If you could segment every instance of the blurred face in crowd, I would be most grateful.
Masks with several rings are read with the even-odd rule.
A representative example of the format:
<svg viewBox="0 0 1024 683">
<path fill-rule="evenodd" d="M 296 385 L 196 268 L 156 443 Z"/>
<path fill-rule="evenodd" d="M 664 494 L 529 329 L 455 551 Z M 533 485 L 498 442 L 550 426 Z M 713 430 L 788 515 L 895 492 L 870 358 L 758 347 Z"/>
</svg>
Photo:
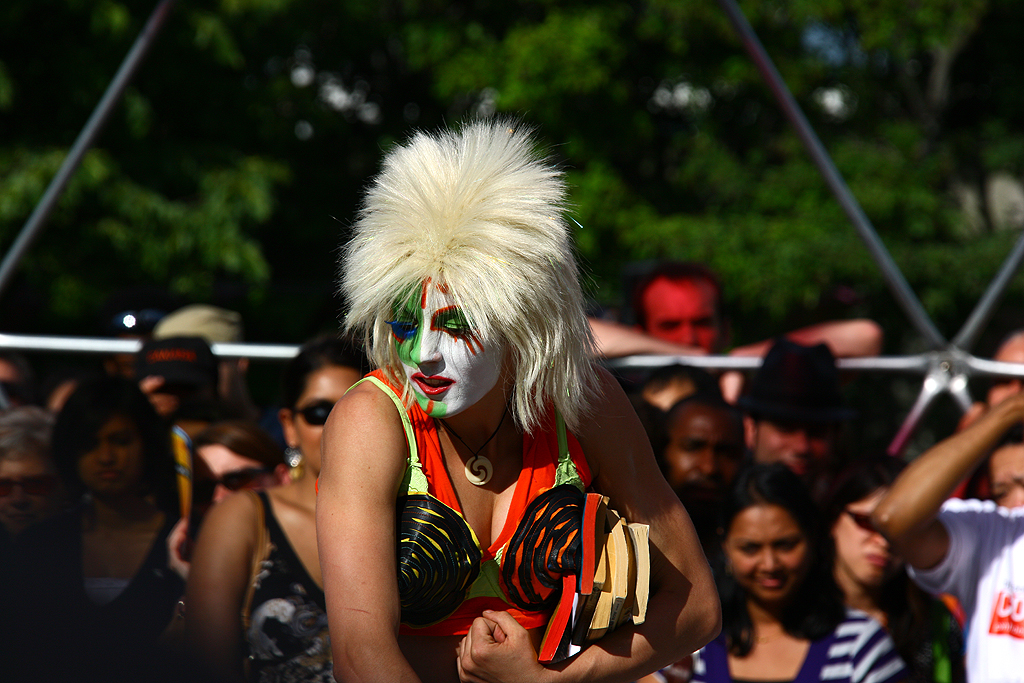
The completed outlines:
<svg viewBox="0 0 1024 683">
<path fill-rule="evenodd" d="M 213 484 L 212 503 L 221 501 L 235 491 L 246 489 L 262 490 L 282 483 L 282 479 L 273 469 L 254 459 L 241 455 L 221 444 L 206 444 L 197 449 L 198 454 L 208 468 L 210 479 L 205 482 L 206 485 Z"/>
<path fill-rule="evenodd" d="M 735 477 L 743 455 L 744 446 L 741 420 L 727 408 L 711 406 L 691 401 L 682 405 L 670 414 L 668 428 L 669 443 L 665 450 L 666 478 L 684 502 L 718 502 Z"/>
<path fill-rule="evenodd" d="M 755 419 L 748 416 L 744 420 L 747 446 L 752 452 L 754 461 L 760 463 L 782 462 L 800 477 L 812 477 L 828 467 L 832 457 L 838 432 L 838 425 L 834 423 L 809 423 L 781 420 Z"/>
<path fill-rule="evenodd" d="M 22 392 L 22 385 L 25 379 L 21 374 L 17 366 L 13 363 L 4 358 L 0 358 L 0 388 L 3 392 L 9 406 L 15 406 L 24 405 L 21 394 Z"/>
<path fill-rule="evenodd" d="M 994 406 L 1009 396 L 1021 392 L 1024 387 L 1024 378 L 994 377 L 987 396 L 987 402 L 989 406 Z M 1010 363 L 1024 363 L 1024 334 L 1012 337 L 1003 344 L 994 356 L 993 360 Z"/>
<path fill-rule="evenodd" d="M 654 337 L 668 342 L 700 348 L 709 353 L 718 352 L 723 340 L 715 288 L 707 281 L 696 279 L 670 279 L 666 277 L 658 277 L 649 284 L 641 297 L 645 318 L 645 332 Z"/>
<path fill-rule="evenodd" d="M 26 528 L 59 512 L 63 499 L 63 487 L 47 457 L 34 453 L 11 453 L 0 459 L 0 521 L 11 535 L 15 536 Z"/>
<path fill-rule="evenodd" d="M 991 497 L 999 506 L 1009 508 L 1024 507 L 1024 444 L 1011 443 L 1000 447 L 993 452 L 988 461 L 988 470 L 991 486 Z"/>
<path fill-rule="evenodd" d="M 114 415 L 98 431 L 95 444 L 78 459 L 78 471 L 81 481 L 92 494 L 99 498 L 139 494 L 143 485 L 144 449 L 140 432 L 134 422 L 125 416 Z"/>
<path fill-rule="evenodd" d="M 296 403 L 294 409 L 281 409 L 279 416 L 287 443 L 301 452 L 306 466 L 315 477 L 319 474 L 321 460 L 320 445 L 324 424 L 334 405 L 354 383 L 362 377 L 356 368 L 337 366 L 325 366 L 311 373 L 307 379 L 305 388 Z"/>
<path fill-rule="evenodd" d="M 834 523 L 831 530 L 836 550 L 836 562 L 835 571 L 837 582 L 846 593 L 877 589 L 900 569 L 902 565 L 891 553 L 888 542 L 872 525 L 870 515 L 888 489 L 883 487 L 870 495 L 846 506 Z"/>
<path fill-rule="evenodd" d="M 756 602 L 769 612 L 776 614 L 785 606 L 807 576 L 812 558 L 806 535 L 789 512 L 780 506 L 768 504 L 750 506 L 737 514 L 727 531 L 723 544 L 723 549 L 735 579 L 746 592 L 749 600 Z"/>
</svg>

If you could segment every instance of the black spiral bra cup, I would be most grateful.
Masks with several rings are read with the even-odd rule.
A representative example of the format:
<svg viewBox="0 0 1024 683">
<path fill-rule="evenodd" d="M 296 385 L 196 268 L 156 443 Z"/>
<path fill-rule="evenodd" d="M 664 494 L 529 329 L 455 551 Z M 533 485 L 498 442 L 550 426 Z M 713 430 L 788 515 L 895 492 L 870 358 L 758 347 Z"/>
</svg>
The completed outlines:
<svg viewBox="0 0 1024 683">
<path fill-rule="evenodd" d="M 581 549 L 580 531 L 584 499 L 583 493 L 573 484 L 561 484 L 541 494 L 529 504 L 502 558 L 501 576 L 502 586 L 510 602 L 520 608 L 532 611 L 540 611 L 554 608 L 560 595 L 563 575 L 578 574 Z"/>
<path fill-rule="evenodd" d="M 440 622 L 454 613 L 464 600 L 480 571 L 482 553 L 471 529 L 462 517 L 431 495 L 416 493 L 398 498 L 398 577 L 402 622 L 412 627 L 424 627 Z"/>
</svg>

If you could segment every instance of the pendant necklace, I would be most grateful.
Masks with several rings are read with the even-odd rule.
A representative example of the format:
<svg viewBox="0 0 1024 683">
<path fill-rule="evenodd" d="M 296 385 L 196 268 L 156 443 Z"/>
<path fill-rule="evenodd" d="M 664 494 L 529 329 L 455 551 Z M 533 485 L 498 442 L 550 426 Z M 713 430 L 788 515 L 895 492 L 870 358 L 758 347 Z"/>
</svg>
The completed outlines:
<svg viewBox="0 0 1024 683">
<path fill-rule="evenodd" d="M 475 486 L 482 486 L 489 482 L 493 473 L 493 465 L 487 457 L 479 453 L 494 439 L 501 427 L 508 410 L 507 404 L 497 427 L 478 449 L 474 450 L 442 419 L 438 419 L 449 433 L 454 436 L 468 449 L 472 452 L 472 458 L 464 465 L 464 473 L 468 481 Z"/>
</svg>

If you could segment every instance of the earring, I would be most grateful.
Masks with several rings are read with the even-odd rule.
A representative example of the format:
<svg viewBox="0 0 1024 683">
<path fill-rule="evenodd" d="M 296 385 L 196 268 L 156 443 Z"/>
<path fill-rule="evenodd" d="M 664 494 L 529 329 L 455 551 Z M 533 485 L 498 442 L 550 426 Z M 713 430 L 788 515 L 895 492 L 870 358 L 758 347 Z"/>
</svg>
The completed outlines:
<svg viewBox="0 0 1024 683">
<path fill-rule="evenodd" d="M 303 456 L 300 450 L 292 446 L 288 446 L 285 451 L 285 460 L 289 468 L 289 475 L 293 481 L 301 477 L 303 473 Z"/>
</svg>

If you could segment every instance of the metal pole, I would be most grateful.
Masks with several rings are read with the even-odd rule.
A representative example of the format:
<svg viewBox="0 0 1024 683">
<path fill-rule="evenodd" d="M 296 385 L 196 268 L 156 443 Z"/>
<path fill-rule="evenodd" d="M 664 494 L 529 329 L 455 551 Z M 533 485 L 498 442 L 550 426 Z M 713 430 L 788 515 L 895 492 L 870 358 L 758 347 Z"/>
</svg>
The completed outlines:
<svg viewBox="0 0 1024 683">
<path fill-rule="evenodd" d="M 82 130 L 57 173 L 0 265 L 0 294 L 7 287 L 20 260 L 38 235 L 84 155 L 92 145 L 155 38 L 176 0 L 161 0 L 153 12 L 105 93 Z"/>
<path fill-rule="evenodd" d="M 969 350 L 977 340 L 982 328 L 987 322 L 993 310 L 1001 299 L 1012 278 L 1017 272 L 1024 257 L 1024 232 L 1015 244 L 1013 249 L 977 305 L 954 339 L 953 344 L 958 348 Z"/>
<path fill-rule="evenodd" d="M 757 36 L 734 0 L 718 0 L 727 14 L 758 69 L 765 79 L 787 117 L 801 139 L 828 185 L 858 232 L 881 270 L 892 292 L 914 325 L 935 349 L 944 348 L 948 342 L 935 326 L 908 284 L 835 167 L 831 159 L 805 117 Z"/>
</svg>

